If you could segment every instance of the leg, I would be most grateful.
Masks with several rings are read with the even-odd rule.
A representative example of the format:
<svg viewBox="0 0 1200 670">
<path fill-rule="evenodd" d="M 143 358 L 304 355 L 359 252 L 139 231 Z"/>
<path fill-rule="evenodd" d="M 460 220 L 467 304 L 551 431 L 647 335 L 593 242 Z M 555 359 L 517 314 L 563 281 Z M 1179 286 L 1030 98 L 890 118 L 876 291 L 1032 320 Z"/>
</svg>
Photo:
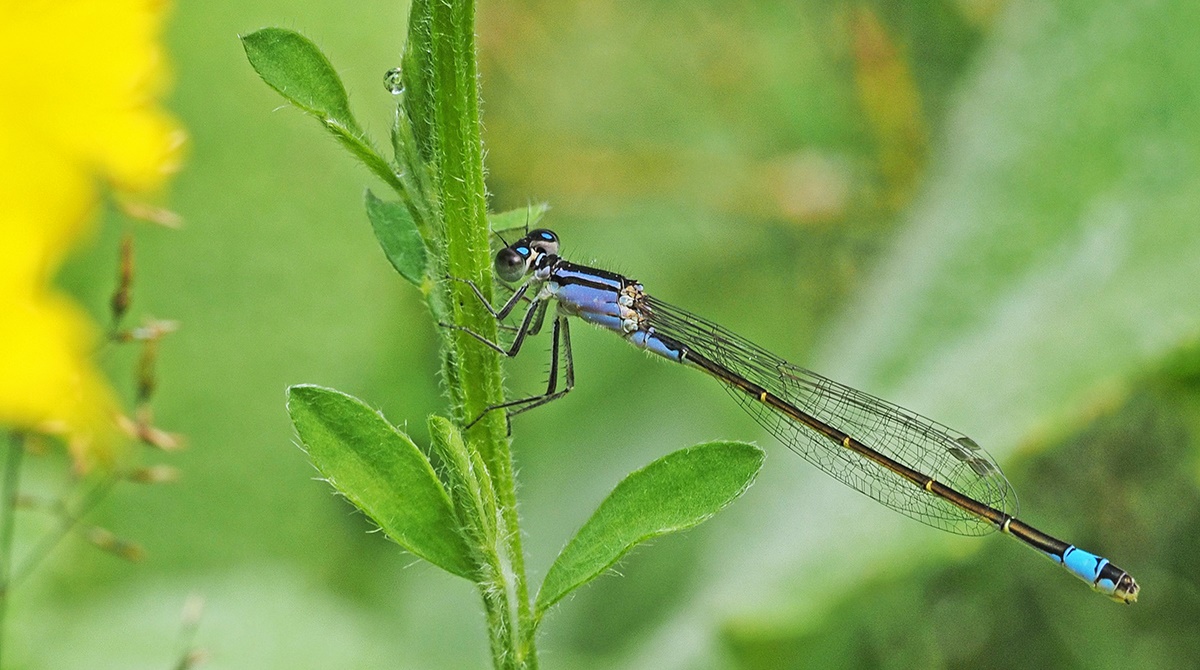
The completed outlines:
<svg viewBox="0 0 1200 670">
<path fill-rule="evenodd" d="M 570 391 L 574 385 L 574 374 L 569 332 L 569 323 L 567 318 L 559 316 L 554 320 L 553 341 L 551 363 L 548 385 L 544 394 L 505 402 L 488 407 L 465 428 L 469 428 L 493 410 L 508 408 L 514 408 L 508 414 L 508 418 L 560 398 Z M 558 361 L 560 346 L 563 356 L 563 368 L 565 379 L 564 389 L 558 391 Z"/>
<path fill-rule="evenodd" d="M 508 403 L 506 405 L 522 405 L 508 413 L 509 418 L 524 412 L 546 404 L 562 397 L 572 390 L 575 383 L 572 355 L 569 332 L 569 321 L 564 317 L 558 317 L 555 322 L 554 334 L 555 346 L 551 364 L 551 377 L 546 394 Z M 556 392 L 558 353 L 558 336 L 561 323 L 562 339 L 563 367 L 565 380 L 563 389 Z"/>
<path fill-rule="evenodd" d="M 544 301 L 540 307 L 528 332 L 528 335 L 533 336 L 539 334 L 543 325 L 546 312 L 549 306 L 549 301 Z"/>
<path fill-rule="evenodd" d="M 534 319 L 532 324 L 527 333 L 528 336 L 535 336 L 540 333 L 549 303 L 544 301 L 541 306 Z M 520 327 L 508 325 L 502 322 L 497 322 L 497 328 L 504 331 L 515 333 L 519 331 Z"/>
<path fill-rule="evenodd" d="M 529 332 L 534 318 L 539 311 L 544 315 L 546 303 L 534 300 L 523 317 L 522 322 L 512 343 L 507 349 L 503 346 L 486 338 L 479 334 L 467 328 L 453 324 L 439 323 L 441 326 L 462 331 L 498 352 L 508 357 L 516 356 Z"/>
<path fill-rule="evenodd" d="M 543 302 L 527 334 L 533 336 L 540 333 L 543 323 L 545 313 L 549 305 L 548 300 Z M 519 331 L 518 327 L 505 324 L 498 320 L 497 327 L 502 330 L 515 333 Z M 519 301 L 532 303 L 534 301 L 526 296 L 520 296 Z"/>
<path fill-rule="evenodd" d="M 449 279 L 461 282 L 469 286 L 477 298 L 489 312 L 494 317 L 498 320 L 503 320 L 509 315 L 516 305 L 523 298 L 529 287 L 531 282 L 529 280 L 519 287 L 501 308 L 497 309 L 493 307 L 473 281 L 450 276 Z"/>
</svg>

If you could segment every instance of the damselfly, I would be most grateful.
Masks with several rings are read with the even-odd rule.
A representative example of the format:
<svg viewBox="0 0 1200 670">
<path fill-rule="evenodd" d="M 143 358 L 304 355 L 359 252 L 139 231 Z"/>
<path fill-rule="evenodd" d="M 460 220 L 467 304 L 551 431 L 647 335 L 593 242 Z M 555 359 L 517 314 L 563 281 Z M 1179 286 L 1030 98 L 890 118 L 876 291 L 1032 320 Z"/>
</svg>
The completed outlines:
<svg viewBox="0 0 1200 670">
<path fill-rule="evenodd" d="M 539 333 L 550 303 L 556 303 L 549 383 L 545 393 L 496 405 L 488 410 L 506 408 L 511 416 L 564 396 L 574 385 L 568 317 L 575 317 L 618 334 L 637 347 L 704 372 L 720 380 L 732 396 L 762 426 L 793 451 L 838 480 L 905 515 L 939 529 L 963 535 L 983 535 L 999 529 L 1055 561 L 1099 592 L 1119 602 L 1134 603 L 1140 589 L 1131 576 L 1108 560 L 1054 538 L 1017 519 L 1017 498 L 994 459 L 969 437 L 894 404 L 843 385 L 788 362 L 720 326 L 649 296 L 639 282 L 614 273 L 571 263 L 558 256 L 559 238 L 549 230 L 537 229 L 501 249 L 495 257 L 496 274 L 511 285 L 523 281 L 503 306 L 494 309 L 474 284 L 469 285 L 495 318 L 503 321 L 523 300 L 529 303 L 511 344 L 504 346 L 467 330 L 486 345 L 510 357 L 518 354 L 527 336 Z M 559 389 L 560 355 L 564 382 Z"/>
</svg>

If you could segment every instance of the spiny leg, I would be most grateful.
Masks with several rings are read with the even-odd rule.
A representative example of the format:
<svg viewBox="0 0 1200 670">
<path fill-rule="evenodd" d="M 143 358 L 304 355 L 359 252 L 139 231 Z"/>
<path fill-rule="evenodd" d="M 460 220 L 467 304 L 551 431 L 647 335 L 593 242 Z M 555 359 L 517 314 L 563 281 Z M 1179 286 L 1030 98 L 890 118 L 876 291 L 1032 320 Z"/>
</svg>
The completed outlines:
<svg viewBox="0 0 1200 670">
<path fill-rule="evenodd" d="M 459 330 L 469 335 L 498 352 L 508 357 L 515 357 L 520 350 L 525 338 L 530 332 L 531 326 L 538 313 L 544 314 L 548 302 L 534 300 L 524 316 L 512 343 L 506 348 L 502 345 L 492 341 L 480 334 L 465 327 L 453 324 L 438 323 L 443 327 Z"/>
<path fill-rule="evenodd" d="M 489 406 L 465 427 L 470 428 L 490 412 L 498 409 L 515 408 L 506 415 L 509 419 L 518 414 L 543 405 L 562 397 L 572 390 L 575 382 L 569 331 L 569 323 L 566 317 L 555 317 L 551 355 L 551 364 L 547 389 L 545 393 Z M 559 353 L 561 347 L 565 382 L 562 390 L 558 390 Z M 545 310 L 543 305 L 542 314 Z"/>
<path fill-rule="evenodd" d="M 489 406 L 465 427 L 470 428 L 488 413 L 497 409 L 518 407 L 507 415 L 512 416 L 562 397 L 574 387 L 574 373 L 568 323 L 566 317 L 556 317 L 554 323 L 551 365 L 547 391 L 542 394 Z M 550 302 L 545 300 L 530 299 L 530 306 L 523 317 L 520 327 L 516 328 L 516 336 L 508 348 L 462 326 L 444 323 L 439 325 L 463 331 L 499 353 L 514 358 L 519 352 L 527 335 L 536 335 L 541 331 Z M 493 308 L 474 282 L 462 279 L 452 278 L 467 284 L 479 300 L 497 321 L 505 319 L 527 291 L 529 282 L 521 286 L 499 310 Z M 558 362 L 560 345 L 563 349 L 565 385 L 561 391 L 557 390 L 558 380 Z"/>
<path fill-rule="evenodd" d="M 542 301 L 540 306 L 532 323 L 527 332 L 527 335 L 534 336 L 540 333 L 544 320 L 545 314 L 549 305 L 549 301 Z M 497 324 L 498 328 L 507 332 L 515 333 L 520 331 L 520 327 L 507 325 L 498 319 Z M 520 300 L 532 304 L 534 301 L 526 296 L 521 296 Z"/>
<path fill-rule="evenodd" d="M 497 321 L 501 321 L 506 318 L 525 295 L 532 281 L 527 281 L 514 291 L 513 295 L 498 309 L 494 307 L 483 294 L 477 285 L 473 281 L 456 277 L 446 277 L 449 279 L 463 283 L 470 287 L 476 297 Z"/>
<path fill-rule="evenodd" d="M 528 335 L 535 336 L 540 333 L 543 325 L 546 313 L 550 303 L 547 301 L 543 301 L 537 313 L 531 326 L 528 331 Z"/>
<path fill-rule="evenodd" d="M 554 347 L 552 351 L 551 370 L 547 392 L 542 395 L 505 403 L 500 407 L 523 405 L 507 413 L 510 419 L 516 415 L 546 404 L 562 397 L 572 390 L 575 384 L 572 353 L 569 332 L 569 320 L 563 316 L 555 319 L 554 334 Z M 562 337 L 563 372 L 565 379 L 563 390 L 556 390 L 559 346 L 559 336 L 560 326 Z"/>
</svg>

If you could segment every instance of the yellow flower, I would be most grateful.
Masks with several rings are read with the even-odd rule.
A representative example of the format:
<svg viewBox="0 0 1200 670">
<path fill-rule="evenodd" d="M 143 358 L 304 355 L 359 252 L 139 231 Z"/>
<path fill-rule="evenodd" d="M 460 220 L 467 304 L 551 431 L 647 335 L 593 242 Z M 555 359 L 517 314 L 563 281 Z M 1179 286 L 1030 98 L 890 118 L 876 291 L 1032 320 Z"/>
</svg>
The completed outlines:
<svg viewBox="0 0 1200 670">
<path fill-rule="evenodd" d="M 183 130 L 156 105 L 165 83 L 164 55 L 159 42 L 166 3 L 152 0 L 0 0 L 0 195 L 0 424 L 26 429 L 58 431 L 68 437 L 80 465 L 106 457 L 114 436 L 115 399 L 92 360 L 98 343 L 97 329 L 79 309 L 50 285 L 65 256 L 89 234 L 100 187 L 106 184 L 120 191 L 135 194 L 156 190 L 179 167 Z"/>
</svg>

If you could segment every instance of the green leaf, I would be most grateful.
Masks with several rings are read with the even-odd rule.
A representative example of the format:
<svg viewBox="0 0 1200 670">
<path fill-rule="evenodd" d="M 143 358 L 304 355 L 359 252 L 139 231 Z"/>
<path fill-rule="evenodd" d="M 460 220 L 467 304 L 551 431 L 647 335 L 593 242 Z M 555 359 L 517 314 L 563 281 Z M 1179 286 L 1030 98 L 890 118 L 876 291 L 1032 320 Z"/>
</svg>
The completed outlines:
<svg viewBox="0 0 1200 670">
<path fill-rule="evenodd" d="M 691 528 L 708 519 L 743 494 L 757 475 L 766 455 L 754 445 L 735 442 L 712 442 L 674 452 L 627 476 L 602 503 L 555 560 L 538 593 L 536 607 L 538 617 L 571 591 L 599 576 L 637 544 L 662 535 Z"/>
<path fill-rule="evenodd" d="M 278 28 L 264 28 L 241 38 L 248 60 L 265 82 L 297 107 L 327 122 L 337 123 L 355 133 L 361 133 L 360 127 L 350 112 L 347 94 L 340 78 L 326 57 L 314 43 L 296 32 Z"/>
<path fill-rule="evenodd" d="M 516 229 L 533 228 L 541 221 L 550 208 L 548 203 L 542 202 L 499 213 L 488 214 L 489 225 L 493 233 L 503 233 L 507 231 Z"/>
<path fill-rule="evenodd" d="M 495 543 L 497 512 L 497 505 L 490 475 L 478 454 L 467 449 L 461 434 L 453 423 L 441 416 L 431 415 L 427 420 L 433 447 L 449 472 L 449 481 L 453 493 L 451 497 L 461 521 L 473 532 L 481 547 L 493 547 Z"/>
<path fill-rule="evenodd" d="M 309 385 L 299 385 L 288 388 L 288 411 L 303 444 L 314 464 L 334 487 L 377 523 L 386 534 L 408 551 L 456 575 L 473 580 L 475 571 L 468 547 L 458 531 L 450 500 L 427 459 L 411 440 L 360 400 L 332 389 Z"/>
<path fill-rule="evenodd" d="M 406 189 L 387 160 L 380 155 L 352 115 L 344 86 L 327 58 L 313 42 L 293 31 L 277 28 L 265 28 L 241 37 L 248 60 L 265 82 L 298 108 L 314 116 L 349 150 L 373 172 L 400 193 L 405 195 Z"/>
<path fill-rule="evenodd" d="M 365 194 L 365 207 L 376 237 L 386 256 L 398 273 L 415 285 L 420 286 L 425 277 L 427 265 L 427 253 L 425 244 L 408 209 L 403 203 L 382 201 L 368 189 Z"/>
</svg>

